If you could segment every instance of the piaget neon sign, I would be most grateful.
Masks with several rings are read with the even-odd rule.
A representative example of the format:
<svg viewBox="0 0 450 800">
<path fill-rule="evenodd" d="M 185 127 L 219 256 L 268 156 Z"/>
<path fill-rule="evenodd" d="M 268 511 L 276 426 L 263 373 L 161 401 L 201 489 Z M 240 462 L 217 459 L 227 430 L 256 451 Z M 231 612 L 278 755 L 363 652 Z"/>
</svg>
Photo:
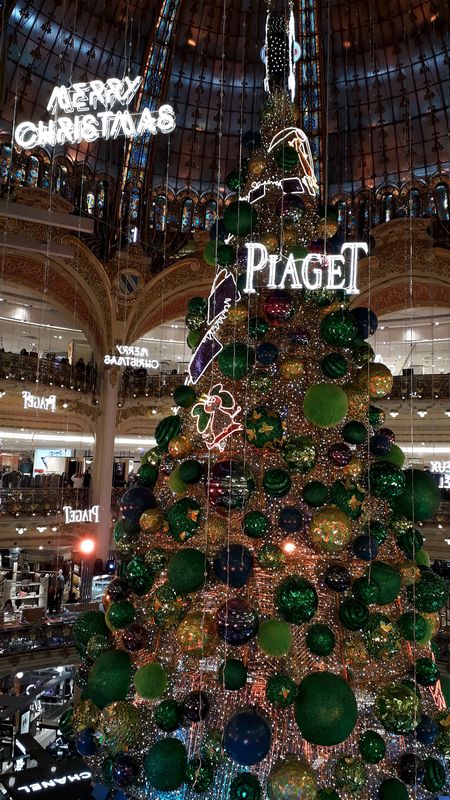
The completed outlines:
<svg viewBox="0 0 450 800">
<path fill-rule="evenodd" d="M 40 121 L 36 124 L 28 121 L 16 125 L 14 137 L 18 146 L 29 149 L 39 146 L 51 146 L 78 143 L 82 141 L 92 142 L 101 139 L 115 139 L 121 135 L 131 139 L 145 134 L 170 133 L 175 129 L 176 123 L 174 110 L 168 103 L 153 111 L 145 107 L 141 113 L 131 113 L 128 109 L 144 79 L 139 76 L 133 79 L 127 77 L 123 79 L 111 78 L 105 82 L 98 80 L 73 84 L 68 87 L 60 86 L 54 88 L 47 105 L 47 110 L 53 118 L 46 122 Z"/>
<path fill-rule="evenodd" d="M 95 505 L 88 509 L 74 509 L 70 506 L 64 506 L 63 510 L 65 514 L 65 520 L 66 524 L 74 522 L 88 522 L 99 523 L 99 506 Z"/>
<path fill-rule="evenodd" d="M 331 254 L 309 253 L 302 259 L 296 259 L 291 252 L 285 257 L 278 254 L 269 254 L 267 249 L 262 243 L 247 243 L 245 246 L 248 252 L 246 270 L 246 283 L 243 292 L 247 294 L 255 294 L 257 290 L 254 285 L 256 274 L 264 271 L 268 272 L 267 289 L 306 289 L 312 291 L 321 289 L 336 290 L 343 290 L 348 294 L 358 294 L 357 281 L 357 275 L 358 255 L 359 251 L 367 255 L 368 251 L 368 244 L 360 242 L 342 244 L 341 254 Z M 283 270 L 280 279 L 276 279 L 280 271 L 280 263 Z M 346 254 L 350 255 L 347 262 Z"/>
<path fill-rule="evenodd" d="M 135 368 L 156 369 L 160 368 L 159 361 L 149 358 L 149 354 L 147 349 L 136 346 L 116 345 L 116 349 L 119 355 L 113 354 L 114 355 L 106 354 L 103 359 L 106 366 L 122 366 Z"/>
<path fill-rule="evenodd" d="M 23 409 L 37 409 L 47 411 L 56 412 L 56 396 L 54 395 L 40 397 L 32 394 L 28 391 L 23 391 L 22 395 L 24 402 Z"/>
</svg>

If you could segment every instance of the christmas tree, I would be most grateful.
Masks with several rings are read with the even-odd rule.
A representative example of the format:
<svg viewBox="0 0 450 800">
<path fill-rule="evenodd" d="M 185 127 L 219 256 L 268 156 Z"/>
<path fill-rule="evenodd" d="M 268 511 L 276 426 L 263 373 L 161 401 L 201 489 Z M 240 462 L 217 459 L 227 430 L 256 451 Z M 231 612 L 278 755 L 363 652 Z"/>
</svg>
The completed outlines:
<svg viewBox="0 0 450 800">
<path fill-rule="evenodd" d="M 155 798 L 174 791 L 243 800 L 318 800 L 356 797 L 392 800 L 432 798 L 446 786 L 445 758 L 450 754 L 450 719 L 431 642 L 439 628 L 439 612 L 447 600 L 446 582 L 430 571 L 417 522 L 430 518 L 439 504 L 439 492 L 430 475 L 416 469 L 403 469 L 405 458 L 376 403 L 391 392 L 392 374 L 374 359 L 368 340 L 378 323 L 372 310 L 355 305 L 358 256 L 365 252 L 364 244 L 340 242 L 333 210 L 318 208 L 316 175 L 306 135 L 296 126 L 296 113 L 284 88 L 286 73 L 271 73 L 270 97 L 261 114 L 261 136 L 253 135 L 250 161 L 227 179 L 239 198 L 227 205 L 203 256 L 212 267 L 212 294 L 191 301 L 186 319 L 193 353 L 186 384 L 174 390 L 177 413 L 160 421 L 156 430 L 157 447 L 143 456 L 138 485 L 124 494 L 114 538 L 121 562 L 104 598 L 105 613 L 88 611 L 75 625 L 75 637 L 83 659 L 78 680 L 84 686 L 80 704 L 60 722 L 102 781 L 121 788 L 131 798 Z"/>
</svg>

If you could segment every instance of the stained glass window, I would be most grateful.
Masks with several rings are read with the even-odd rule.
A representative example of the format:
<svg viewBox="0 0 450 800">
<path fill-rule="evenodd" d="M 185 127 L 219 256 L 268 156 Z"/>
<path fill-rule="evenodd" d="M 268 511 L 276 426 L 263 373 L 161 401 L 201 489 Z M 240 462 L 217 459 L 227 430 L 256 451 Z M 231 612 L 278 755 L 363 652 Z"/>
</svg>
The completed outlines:
<svg viewBox="0 0 450 800">
<path fill-rule="evenodd" d="M 190 231 L 192 223 L 193 209 L 194 204 L 192 198 L 187 198 L 183 204 L 181 220 L 181 231 L 186 232 Z"/>
<path fill-rule="evenodd" d="M 409 196 L 409 209 L 411 217 L 418 217 L 421 215 L 422 207 L 420 193 L 419 189 L 415 188 L 416 189 L 411 189 Z"/>
<path fill-rule="evenodd" d="M 440 219 L 447 222 L 450 218 L 449 213 L 449 192 L 448 187 L 444 184 L 438 184 L 435 189 L 436 207 L 437 213 Z"/>
<path fill-rule="evenodd" d="M 57 167 L 56 178 L 56 186 L 55 184 L 56 191 L 64 197 L 66 196 L 67 188 L 68 171 L 65 165 L 62 164 Z"/>
<path fill-rule="evenodd" d="M 205 220 L 205 228 L 208 229 L 212 226 L 216 219 L 217 215 L 217 205 L 216 201 L 209 201 L 206 207 Z"/>
<path fill-rule="evenodd" d="M 36 187 L 38 183 L 39 171 L 39 160 L 34 156 L 30 156 L 27 161 L 26 184 L 27 185 L 32 187 Z"/>
<path fill-rule="evenodd" d="M 96 202 L 97 216 L 102 219 L 105 213 L 106 195 L 106 187 L 104 182 L 100 181 L 97 188 L 97 195 Z"/>
<path fill-rule="evenodd" d="M 10 166 L 11 166 L 12 151 L 10 146 L 4 144 L 1 149 L 0 156 L 0 182 L 4 184 L 8 182 Z"/>
<path fill-rule="evenodd" d="M 50 187 L 50 168 L 48 164 L 41 164 L 41 171 L 40 175 L 39 184 L 42 188 L 47 189 Z"/>
<path fill-rule="evenodd" d="M 23 185 L 25 181 L 26 169 L 25 162 L 19 159 L 13 164 L 12 173 L 12 182 L 17 185 Z"/>
<path fill-rule="evenodd" d="M 338 227 L 340 232 L 346 233 L 347 227 L 347 207 L 345 201 L 340 201 L 338 204 Z"/>
<path fill-rule="evenodd" d="M 129 211 L 129 223 L 135 223 L 138 221 L 140 210 L 140 189 L 137 187 L 133 187 L 130 192 Z"/>
<path fill-rule="evenodd" d="M 95 196 L 93 192 L 89 190 L 86 194 L 85 203 L 85 210 L 86 210 L 88 214 L 92 215 L 94 213 L 95 201 Z"/>
<path fill-rule="evenodd" d="M 391 220 L 394 216 L 395 212 L 395 203 L 393 194 L 389 193 L 383 197 L 382 206 L 382 221 L 387 222 Z"/>
<path fill-rule="evenodd" d="M 167 210 L 167 201 L 165 196 L 159 195 L 161 196 L 157 196 L 155 203 L 154 215 L 154 219 L 155 229 L 159 231 L 164 231 L 166 226 Z"/>
<path fill-rule="evenodd" d="M 198 229 L 203 227 L 202 219 L 201 208 L 198 204 L 196 207 L 195 205 L 193 216 L 192 225 L 194 229 Z"/>
</svg>

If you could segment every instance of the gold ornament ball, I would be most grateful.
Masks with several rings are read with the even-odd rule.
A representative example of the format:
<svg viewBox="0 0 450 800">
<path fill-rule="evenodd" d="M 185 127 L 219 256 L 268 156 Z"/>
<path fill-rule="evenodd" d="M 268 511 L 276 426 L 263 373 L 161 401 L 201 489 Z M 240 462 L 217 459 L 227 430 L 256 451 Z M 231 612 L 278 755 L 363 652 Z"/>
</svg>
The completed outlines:
<svg viewBox="0 0 450 800">
<path fill-rule="evenodd" d="M 349 517 L 343 512 L 332 506 L 328 506 L 321 509 L 314 514 L 311 521 L 309 534 L 312 541 L 318 550 L 332 554 L 336 554 L 342 551 L 349 543 L 352 533 L 352 523 Z"/>
<path fill-rule="evenodd" d="M 208 544 L 213 545 L 220 544 L 226 540 L 228 533 L 228 526 L 227 519 L 214 514 L 209 515 L 205 524 L 205 530 Z"/>
<path fill-rule="evenodd" d="M 267 793 L 270 800 L 316 800 L 317 796 L 317 782 L 313 771 L 307 763 L 295 755 L 287 755 L 284 759 L 277 762 L 269 775 L 267 783 Z"/>
<path fill-rule="evenodd" d="M 130 558 L 134 553 L 134 547 L 135 543 L 129 542 L 125 540 L 122 540 L 114 543 L 116 544 L 114 545 L 117 556 L 118 555 L 125 559 Z"/>
<path fill-rule="evenodd" d="M 165 523 L 163 514 L 161 510 L 157 508 L 153 509 L 149 509 L 142 514 L 139 521 L 140 528 L 148 534 L 155 534 L 163 531 Z"/>
<path fill-rule="evenodd" d="M 294 356 L 289 356 L 291 357 L 284 358 L 279 365 L 279 369 L 281 376 L 287 380 L 293 380 L 300 377 L 304 374 L 304 365 L 302 361 L 298 358 Z"/>
<path fill-rule="evenodd" d="M 185 457 L 191 453 L 192 449 L 192 443 L 191 438 L 185 435 L 181 435 L 171 439 L 168 445 L 168 450 L 170 455 L 174 458 L 181 458 Z"/>
<path fill-rule="evenodd" d="M 384 364 L 376 363 L 370 363 L 367 368 L 361 369 L 358 376 L 357 381 L 358 386 L 363 390 L 367 391 L 371 400 L 378 400 L 390 394 L 393 384 L 393 376 L 390 370 Z"/>
<path fill-rule="evenodd" d="M 100 715 L 100 711 L 97 707 L 90 699 L 80 701 L 74 710 L 73 721 L 73 728 L 77 733 L 86 728 L 91 728 L 96 729 Z"/>
<path fill-rule="evenodd" d="M 291 226 L 285 225 L 283 232 L 283 243 L 285 247 L 289 247 L 294 246 L 298 243 L 298 234 L 297 230 L 295 226 Z"/>
<path fill-rule="evenodd" d="M 401 585 L 404 587 L 410 586 L 419 581 L 420 577 L 420 569 L 414 562 L 410 561 L 402 561 L 396 565 L 399 572 L 401 581 Z"/>
<path fill-rule="evenodd" d="M 431 631 L 430 635 L 430 639 L 434 637 L 439 633 L 441 626 L 440 617 L 439 613 L 427 612 L 420 612 L 422 616 L 426 619 L 430 626 Z"/>
<path fill-rule="evenodd" d="M 267 249 L 269 253 L 274 253 L 278 251 L 279 247 L 279 241 L 277 236 L 271 233 L 266 233 L 259 237 L 260 243 L 264 245 Z"/>
<path fill-rule="evenodd" d="M 137 743 L 140 735 L 140 718 L 139 713 L 135 706 L 127 701 L 117 701 L 105 707 L 101 712 L 98 723 L 98 729 L 101 734 L 108 745 L 116 749 L 123 749 L 123 746 L 132 746 Z"/>
<path fill-rule="evenodd" d="M 234 325 L 241 323 L 246 321 L 248 317 L 248 307 L 247 303 L 239 303 L 230 307 L 228 313 L 228 321 Z"/>
<path fill-rule="evenodd" d="M 318 239 L 330 238 L 334 236 L 338 229 L 337 221 L 327 218 L 326 221 L 323 217 L 318 224 Z"/>
<path fill-rule="evenodd" d="M 181 650 L 185 653 L 198 657 L 206 656 L 211 654 L 215 648 L 215 625 L 212 616 L 206 613 L 197 612 L 193 612 L 188 614 L 178 627 L 176 631 L 176 637 Z"/>
<path fill-rule="evenodd" d="M 360 419 L 364 418 L 368 410 L 369 404 L 369 396 L 366 390 L 359 386 L 353 383 L 347 384 L 343 387 L 347 395 L 348 401 L 348 408 L 347 419 Z"/>
<path fill-rule="evenodd" d="M 359 667 L 367 663 L 367 652 L 362 639 L 360 635 L 350 635 L 345 639 L 344 646 L 345 662 L 351 667 Z"/>
<path fill-rule="evenodd" d="M 248 167 L 248 173 L 253 176 L 258 177 L 262 174 L 266 166 L 266 162 L 264 158 L 260 157 L 255 157 L 249 160 Z"/>
<path fill-rule="evenodd" d="M 343 475 L 349 478 L 356 479 L 360 478 L 362 474 L 364 469 L 364 465 L 362 461 L 358 457 L 353 457 L 349 463 L 342 468 Z"/>
</svg>

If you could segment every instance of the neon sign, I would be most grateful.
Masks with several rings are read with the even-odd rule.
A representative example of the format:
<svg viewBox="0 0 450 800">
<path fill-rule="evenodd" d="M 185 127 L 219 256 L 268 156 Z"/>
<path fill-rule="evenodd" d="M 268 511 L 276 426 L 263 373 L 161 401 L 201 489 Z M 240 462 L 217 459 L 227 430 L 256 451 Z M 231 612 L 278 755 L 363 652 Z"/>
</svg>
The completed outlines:
<svg viewBox="0 0 450 800">
<path fill-rule="evenodd" d="M 65 514 L 65 520 L 66 524 L 74 522 L 86 522 L 99 523 L 99 506 L 95 505 L 88 509 L 74 509 L 69 506 L 64 506 L 63 510 Z"/>
<path fill-rule="evenodd" d="M 56 396 L 54 395 L 40 397 L 35 395 L 28 391 L 23 391 L 22 396 L 24 400 L 23 409 L 36 409 L 54 412 L 56 412 Z"/>
<path fill-rule="evenodd" d="M 359 294 L 356 283 L 357 277 L 358 251 L 362 251 L 366 256 L 368 252 L 368 244 L 359 242 L 357 243 L 346 243 L 342 245 L 340 254 L 330 254 L 310 253 L 306 255 L 304 259 L 296 259 L 291 252 L 286 257 L 279 254 L 268 254 L 267 248 L 262 243 L 247 243 L 245 246 L 248 252 L 246 270 L 246 283 L 243 292 L 247 294 L 255 294 L 254 279 L 255 274 L 268 269 L 268 276 L 267 289 L 282 289 L 286 287 L 292 289 L 306 289 L 312 291 L 322 289 L 335 290 L 342 289 L 348 294 Z M 281 277 L 277 283 L 277 268 L 279 264 L 285 264 Z M 345 254 L 348 250 L 350 256 L 347 273 L 343 274 L 346 263 Z"/>
<path fill-rule="evenodd" d="M 231 393 L 223 389 L 223 385 L 219 383 L 212 388 L 209 392 L 200 396 L 199 401 L 192 409 L 191 416 L 197 419 L 197 431 L 201 433 L 207 447 L 210 450 L 216 447 L 221 451 L 225 449 L 228 437 L 233 433 L 243 431 L 243 425 L 235 419 L 241 411 L 241 407 L 236 405 L 235 399 Z"/>
<path fill-rule="evenodd" d="M 107 366 L 123 366 L 137 368 L 154 369 L 158 369 L 160 365 L 158 360 L 150 359 L 147 348 L 143 348 L 136 346 L 116 345 L 116 349 L 120 355 L 112 355 L 108 354 L 104 355 L 103 363 Z"/>
<path fill-rule="evenodd" d="M 75 83 L 67 87 L 58 86 L 53 89 L 46 109 L 53 118 L 46 122 L 40 121 L 36 124 L 29 121 L 19 123 L 15 129 L 14 137 L 18 146 L 29 149 L 39 146 L 51 146 L 68 144 L 76 144 L 82 141 L 91 142 L 101 139 L 114 139 L 122 135 L 128 138 L 140 137 L 145 134 L 170 133 L 175 129 L 176 123 L 174 110 L 170 105 L 166 104 L 153 111 L 145 107 L 141 113 L 130 113 L 128 107 L 135 96 L 143 81 L 143 77 L 139 76 L 133 79 L 126 77 L 122 80 L 113 77 L 105 81 L 95 80 L 89 82 Z"/>
</svg>

